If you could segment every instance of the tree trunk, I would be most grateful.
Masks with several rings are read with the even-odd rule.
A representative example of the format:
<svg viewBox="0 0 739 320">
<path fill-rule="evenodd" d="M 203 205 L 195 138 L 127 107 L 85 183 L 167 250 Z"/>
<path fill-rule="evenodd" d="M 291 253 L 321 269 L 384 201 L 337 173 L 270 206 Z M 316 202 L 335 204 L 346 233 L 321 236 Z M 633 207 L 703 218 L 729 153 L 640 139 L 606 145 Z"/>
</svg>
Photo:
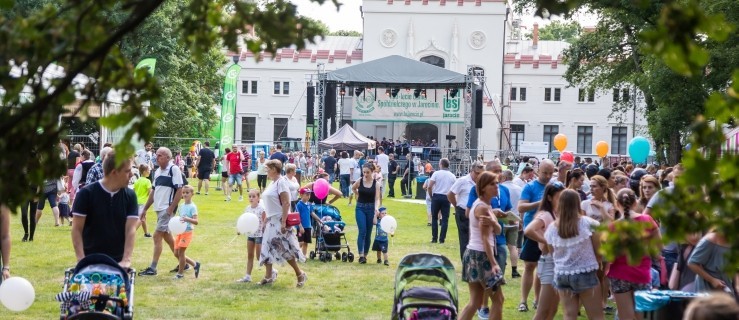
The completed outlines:
<svg viewBox="0 0 739 320">
<path fill-rule="evenodd" d="M 668 152 L 668 162 L 670 165 L 674 165 L 680 162 L 682 153 L 682 145 L 680 141 L 680 133 L 677 131 L 670 133 L 670 140 Z"/>
</svg>

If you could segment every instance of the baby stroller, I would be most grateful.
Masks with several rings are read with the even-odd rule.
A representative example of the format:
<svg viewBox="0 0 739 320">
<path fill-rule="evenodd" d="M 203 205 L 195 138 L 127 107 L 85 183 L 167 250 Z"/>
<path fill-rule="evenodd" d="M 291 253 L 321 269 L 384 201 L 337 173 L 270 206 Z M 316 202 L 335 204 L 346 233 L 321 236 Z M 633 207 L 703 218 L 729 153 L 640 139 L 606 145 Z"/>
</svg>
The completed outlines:
<svg viewBox="0 0 739 320">
<path fill-rule="evenodd" d="M 127 271 L 120 267 L 116 261 L 106 255 L 100 254 L 93 254 L 85 257 L 73 268 L 66 269 L 62 293 L 56 295 L 56 300 L 60 302 L 60 320 L 87 319 L 93 319 L 128 320 L 133 318 L 134 292 L 134 284 L 135 270 L 131 269 Z"/>
<path fill-rule="evenodd" d="M 322 228 L 314 228 L 314 236 L 316 240 L 315 250 L 309 253 L 310 259 L 315 259 L 317 255 L 321 262 L 330 262 L 333 258 L 346 262 L 353 262 L 355 256 L 351 252 L 344 232 L 345 224 L 342 220 L 339 210 L 334 206 L 328 204 L 314 205 L 312 210 L 321 220 Z M 341 249 L 346 249 L 346 252 L 341 253 Z"/>
<path fill-rule="evenodd" d="M 445 320 L 456 319 L 458 314 L 458 297 L 455 270 L 449 259 L 443 256 L 428 253 L 406 255 L 400 262 L 396 272 L 395 285 L 395 291 L 392 315 L 392 320 L 418 320 L 422 319 Z M 435 283 L 441 286 L 410 286 L 417 281 L 429 283 Z"/>
</svg>

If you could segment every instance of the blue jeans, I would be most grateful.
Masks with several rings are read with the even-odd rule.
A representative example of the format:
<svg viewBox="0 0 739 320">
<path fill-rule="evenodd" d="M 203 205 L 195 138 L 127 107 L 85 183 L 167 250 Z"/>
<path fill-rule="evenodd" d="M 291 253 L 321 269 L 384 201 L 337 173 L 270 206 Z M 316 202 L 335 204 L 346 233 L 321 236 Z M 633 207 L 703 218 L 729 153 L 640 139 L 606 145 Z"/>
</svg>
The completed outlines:
<svg viewBox="0 0 739 320">
<path fill-rule="evenodd" d="M 341 174 L 340 177 L 340 189 L 343 197 L 348 197 L 349 195 L 350 179 L 350 175 L 348 174 Z"/>
<path fill-rule="evenodd" d="M 366 203 L 356 202 L 355 215 L 358 227 L 357 250 L 360 256 L 364 255 L 371 249 L 370 245 L 373 227 L 373 222 L 375 211 L 375 207 L 374 203 Z"/>
<path fill-rule="evenodd" d="M 507 264 L 508 255 L 507 246 L 504 244 L 497 244 L 496 242 L 496 249 L 495 249 L 497 254 L 495 257 L 497 263 L 501 269 L 501 273 L 505 276 L 505 271 Z"/>
</svg>

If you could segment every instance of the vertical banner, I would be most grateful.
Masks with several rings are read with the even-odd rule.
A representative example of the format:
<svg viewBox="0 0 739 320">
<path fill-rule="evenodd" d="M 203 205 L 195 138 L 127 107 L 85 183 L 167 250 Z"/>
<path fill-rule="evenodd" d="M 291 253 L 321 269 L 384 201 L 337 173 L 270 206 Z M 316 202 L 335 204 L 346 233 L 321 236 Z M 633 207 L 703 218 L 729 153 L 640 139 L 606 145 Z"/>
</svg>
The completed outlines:
<svg viewBox="0 0 739 320">
<path fill-rule="evenodd" d="M 227 69 L 223 90 L 223 95 L 221 111 L 220 134 L 220 151 L 232 146 L 234 140 L 235 130 L 235 114 L 237 90 L 237 81 L 242 67 L 238 64 L 235 64 Z"/>
<path fill-rule="evenodd" d="M 155 58 L 147 58 L 142 60 L 137 64 L 137 65 L 135 69 L 139 69 L 146 68 L 151 76 L 154 76 L 155 72 L 156 60 Z"/>
</svg>

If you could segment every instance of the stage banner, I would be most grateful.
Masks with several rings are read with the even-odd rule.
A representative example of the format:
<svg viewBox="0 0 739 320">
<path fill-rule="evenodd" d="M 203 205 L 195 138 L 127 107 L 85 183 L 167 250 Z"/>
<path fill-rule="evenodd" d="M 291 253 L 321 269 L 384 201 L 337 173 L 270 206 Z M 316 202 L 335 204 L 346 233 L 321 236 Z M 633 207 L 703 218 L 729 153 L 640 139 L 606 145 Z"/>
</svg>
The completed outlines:
<svg viewBox="0 0 739 320">
<path fill-rule="evenodd" d="M 223 95 L 221 111 L 220 134 L 220 150 L 223 150 L 227 147 L 231 147 L 234 141 L 235 129 L 235 114 L 236 108 L 237 82 L 241 69 L 240 64 L 235 64 L 227 69 L 223 90 Z"/>
<path fill-rule="evenodd" d="M 460 98 L 463 91 L 459 90 L 453 99 L 446 90 L 438 89 L 428 89 L 426 95 L 420 93 L 416 94 L 415 90 L 400 89 L 393 98 L 391 92 L 384 89 L 367 89 L 354 99 L 354 106 L 352 110 L 352 120 L 357 121 L 407 122 L 444 123 L 464 123 L 464 113 L 463 102 Z"/>
</svg>

